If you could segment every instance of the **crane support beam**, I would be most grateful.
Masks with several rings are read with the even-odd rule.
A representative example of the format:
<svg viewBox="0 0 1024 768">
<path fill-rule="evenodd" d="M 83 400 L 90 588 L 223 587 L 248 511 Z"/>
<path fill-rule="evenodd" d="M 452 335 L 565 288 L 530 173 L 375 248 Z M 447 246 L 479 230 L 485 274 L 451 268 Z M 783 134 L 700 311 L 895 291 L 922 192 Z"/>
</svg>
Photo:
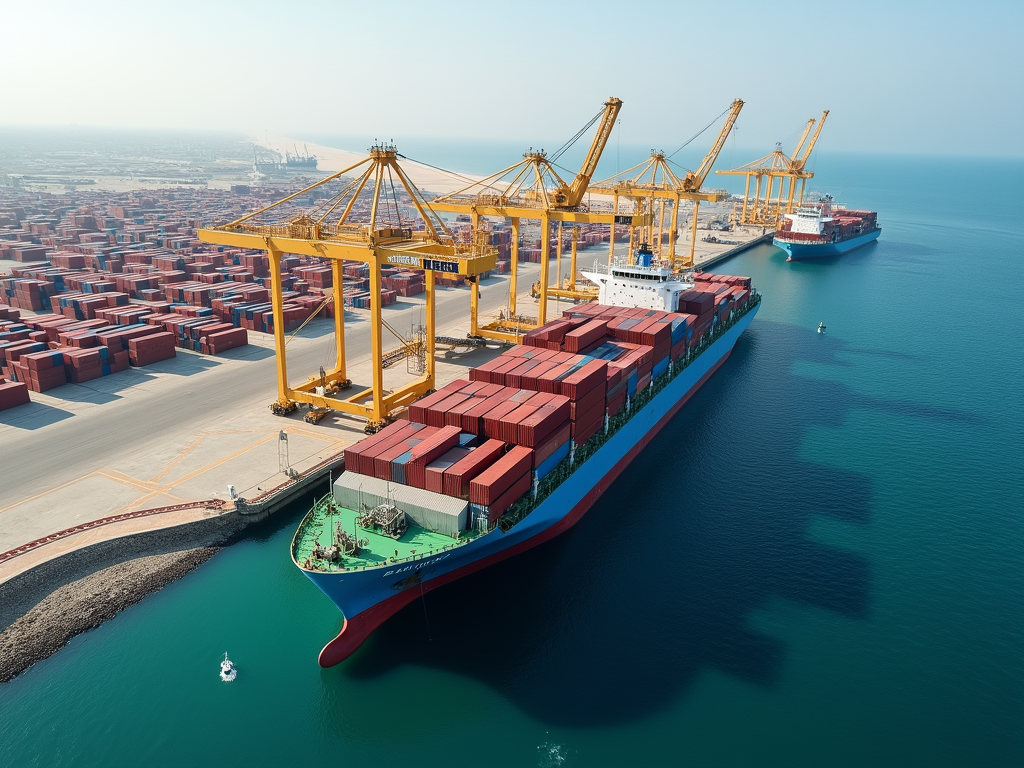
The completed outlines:
<svg viewBox="0 0 1024 768">
<path fill-rule="evenodd" d="M 541 208 L 509 206 L 498 206 L 473 203 L 459 204 L 436 202 L 431 204 L 432 209 L 439 212 L 468 213 L 488 217 L 500 217 L 513 219 L 540 220 L 546 216 L 551 220 L 574 224 L 615 224 L 631 226 L 641 226 L 644 219 L 640 216 L 632 216 L 630 221 L 625 221 L 622 216 L 611 212 L 596 212 L 552 210 L 548 212 Z M 719 199 L 722 195 L 710 194 L 712 198 Z"/>
<path fill-rule="evenodd" d="M 243 232 L 225 232 L 221 230 L 199 229 L 199 238 L 205 242 L 243 248 L 267 250 L 273 248 L 281 252 L 335 260 L 344 260 L 368 263 L 436 271 L 449 274 L 474 275 L 494 269 L 496 262 L 496 254 L 492 253 L 456 258 L 446 255 L 444 246 L 429 243 L 395 242 L 388 246 L 369 247 L 365 245 L 347 244 L 324 240 L 309 240 L 276 236 L 264 236 Z"/>
</svg>

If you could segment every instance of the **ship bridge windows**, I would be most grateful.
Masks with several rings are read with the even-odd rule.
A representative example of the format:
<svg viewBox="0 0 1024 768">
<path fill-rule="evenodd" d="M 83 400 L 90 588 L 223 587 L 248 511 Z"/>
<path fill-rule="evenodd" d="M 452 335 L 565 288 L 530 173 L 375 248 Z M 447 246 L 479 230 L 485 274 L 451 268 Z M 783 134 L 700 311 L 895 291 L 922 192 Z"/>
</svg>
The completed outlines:
<svg viewBox="0 0 1024 768">
<path fill-rule="evenodd" d="M 629 279 L 650 281 L 665 282 L 668 280 L 668 276 L 659 273 L 643 272 L 635 272 L 619 270 L 612 270 L 612 276 Z"/>
</svg>

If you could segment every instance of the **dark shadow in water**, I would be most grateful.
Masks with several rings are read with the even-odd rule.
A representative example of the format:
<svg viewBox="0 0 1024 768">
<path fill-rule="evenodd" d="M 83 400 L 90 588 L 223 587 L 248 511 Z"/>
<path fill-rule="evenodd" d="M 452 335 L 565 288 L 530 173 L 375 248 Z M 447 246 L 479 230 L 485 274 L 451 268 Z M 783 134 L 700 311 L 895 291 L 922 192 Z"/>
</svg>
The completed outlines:
<svg viewBox="0 0 1024 768">
<path fill-rule="evenodd" d="M 766 688 L 776 684 L 787 650 L 776 637 L 757 633 L 753 614 L 779 598 L 861 620 L 869 614 L 870 565 L 862 556 L 821 543 L 807 534 L 815 519 L 824 517 L 862 526 L 870 519 L 872 492 L 870 478 L 809 459 L 802 447 L 809 429 L 842 427 L 852 406 L 900 410 L 900 404 L 863 400 L 841 383 L 792 375 L 797 359 L 835 366 L 840 343 L 825 345 L 806 329 L 758 320 L 740 340 L 731 358 L 637 459 L 574 529 L 557 539 L 425 596 L 386 623 L 354 657 L 337 669 L 339 675 L 373 680 L 404 664 L 434 667 L 487 682 L 531 716 L 554 726 L 608 725 L 649 716 L 685 696 L 702 672 L 713 669 Z"/>
<path fill-rule="evenodd" d="M 942 423 L 960 423 L 976 425 L 984 424 L 987 420 L 978 414 L 919 404 L 908 401 L 900 401 L 890 400 L 884 401 L 869 397 L 857 396 L 851 401 L 851 405 L 861 408 L 872 409 L 882 411 L 896 415 L 920 418 Z"/>
<path fill-rule="evenodd" d="M 919 355 L 893 350 L 871 349 L 862 349 L 849 346 L 844 346 L 842 350 L 843 354 L 851 354 L 871 356 L 897 360 L 911 361 L 920 359 Z"/>
</svg>

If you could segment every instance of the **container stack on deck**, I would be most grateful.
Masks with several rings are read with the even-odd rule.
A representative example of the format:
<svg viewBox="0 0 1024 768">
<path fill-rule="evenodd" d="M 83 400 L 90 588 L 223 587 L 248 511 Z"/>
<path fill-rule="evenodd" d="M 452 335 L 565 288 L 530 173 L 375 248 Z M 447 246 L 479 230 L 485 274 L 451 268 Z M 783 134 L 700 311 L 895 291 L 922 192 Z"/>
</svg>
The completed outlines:
<svg viewBox="0 0 1024 768">
<path fill-rule="evenodd" d="M 471 370 L 469 378 L 456 380 L 409 406 L 408 419 L 399 421 L 351 447 L 345 451 L 346 471 L 469 501 L 471 523 L 485 516 L 490 526 L 516 501 L 567 458 L 574 446 L 581 446 L 626 406 L 626 402 L 691 351 L 710 328 L 749 300 L 749 279 L 717 275 L 701 275 L 696 287 L 679 303 L 700 313 L 634 309 L 588 304 L 565 311 L 564 316 L 528 333 L 522 344 Z"/>
</svg>

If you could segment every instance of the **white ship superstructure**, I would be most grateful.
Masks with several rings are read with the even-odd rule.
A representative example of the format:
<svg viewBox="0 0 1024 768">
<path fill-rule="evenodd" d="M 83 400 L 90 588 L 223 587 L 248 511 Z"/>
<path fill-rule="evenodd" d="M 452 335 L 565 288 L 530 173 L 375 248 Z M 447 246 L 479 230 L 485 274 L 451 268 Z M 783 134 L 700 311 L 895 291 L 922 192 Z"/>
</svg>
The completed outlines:
<svg viewBox="0 0 1024 768">
<path fill-rule="evenodd" d="M 582 272 L 583 276 L 599 287 L 598 304 L 609 306 L 645 308 L 669 312 L 677 312 L 678 298 L 681 293 L 695 287 L 691 276 L 675 275 L 670 267 L 656 260 L 645 244 L 640 247 L 634 257 L 616 257 L 611 265 L 595 265 L 593 270 Z"/>
<path fill-rule="evenodd" d="M 791 222 L 790 232 L 819 235 L 824 234 L 826 223 L 833 221 L 830 210 L 826 211 L 827 203 L 820 206 L 801 206 L 792 214 L 785 214 L 785 218 Z"/>
</svg>

